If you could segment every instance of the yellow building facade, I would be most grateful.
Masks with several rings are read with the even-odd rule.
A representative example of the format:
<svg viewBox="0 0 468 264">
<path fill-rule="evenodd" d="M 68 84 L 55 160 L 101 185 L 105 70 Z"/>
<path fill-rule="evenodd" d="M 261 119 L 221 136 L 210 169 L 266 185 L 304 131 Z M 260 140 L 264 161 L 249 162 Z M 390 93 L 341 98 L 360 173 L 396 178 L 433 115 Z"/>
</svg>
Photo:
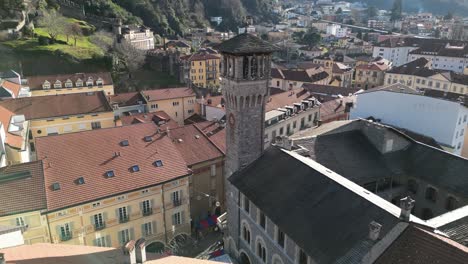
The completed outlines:
<svg viewBox="0 0 468 264">
<path fill-rule="evenodd" d="M 438 73 L 434 75 L 425 77 L 426 76 L 420 76 L 403 74 L 393 73 L 386 73 L 385 78 L 385 84 L 401 83 L 411 88 L 416 89 L 430 89 L 456 93 L 463 95 L 468 94 L 468 83 L 457 83 L 453 82 L 448 78 L 442 74 Z M 468 80 L 468 78 L 465 79 Z"/>
<path fill-rule="evenodd" d="M 202 50 L 195 54 L 186 56 L 181 58 L 185 66 L 189 72 L 188 76 L 189 80 L 188 81 L 194 85 L 203 88 L 215 89 L 219 88 L 220 84 L 220 54 L 212 54 Z"/>
<path fill-rule="evenodd" d="M 24 226 L 23 231 L 23 236 L 25 244 L 44 243 L 50 242 L 49 235 L 49 231 L 46 216 L 41 214 L 41 211 L 33 211 L 29 212 L 0 217 L 0 226 Z"/>
</svg>

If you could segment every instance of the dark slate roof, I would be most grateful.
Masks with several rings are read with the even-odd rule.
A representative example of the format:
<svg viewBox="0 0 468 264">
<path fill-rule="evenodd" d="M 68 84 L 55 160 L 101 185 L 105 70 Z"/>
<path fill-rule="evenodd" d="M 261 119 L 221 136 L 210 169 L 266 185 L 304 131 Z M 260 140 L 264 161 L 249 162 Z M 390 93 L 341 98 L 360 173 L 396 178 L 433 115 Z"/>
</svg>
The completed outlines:
<svg viewBox="0 0 468 264">
<path fill-rule="evenodd" d="M 463 95 L 456 93 L 442 91 L 429 89 L 424 89 L 424 96 L 426 96 L 443 99 L 451 101 L 459 102 L 461 104 L 467 107 L 468 107 L 468 97 L 467 95 Z"/>
<path fill-rule="evenodd" d="M 386 250 L 374 263 L 377 264 L 438 264 L 442 263 L 453 264 L 466 264 L 468 259 L 468 248 L 442 236 L 416 226 L 411 223 L 403 232 Z"/>
<path fill-rule="evenodd" d="M 309 93 L 316 95 L 324 95 L 329 96 L 338 97 L 338 95 L 346 96 L 350 94 L 353 94 L 359 91 L 361 89 L 353 88 L 338 88 L 340 87 L 326 85 L 312 84 L 306 83 L 308 84 L 303 84 L 302 88 L 306 89 Z"/>
<path fill-rule="evenodd" d="M 376 199 L 393 208 L 394 206 L 371 193 L 350 182 L 345 183 L 336 181 L 324 174 L 329 172 L 319 172 L 310 165 L 303 162 L 298 158 L 275 147 L 269 147 L 263 155 L 248 167 L 230 177 L 229 181 L 253 202 L 257 206 L 282 230 L 310 256 L 319 263 L 333 263 L 350 252 L 355 250 L 357 246 L 368 240 L 369 223 L 374 220 L 382 225 L 381 236 L 385 236 L 399 221 L 398 217 L 373 203 L 369 200 Z M 312 160 L 306 161 L 314 164 Z M 340 181 L 345 179 L 339 177 Z"/>
<path fill-rule="evenodd" d="M 405 134 L 413 139 L 417 141 L 436 148 L 443 150 L 443 149 L 437 142 L 434 138 L 418 133 L 415 132 L 407 129 L 396 127 L 399 131 Z"/>
<path fill-rule="evenodd" d="M 230 39 L 221 43 L 215 48 L 221 52 L 235 54 L 242 54 L 263 53 L 271 53 L 280 49 L 276 46 L 253 35 L 246 33 L 244 33 Z"/>
<path fill-rule="evenodd" d="M 468 216 L 467 216 L 451 222 L 445 225 L 438 228 L 438 229 L 447 235 L 453 240 L 457 242 L 466 246 L 468 246 Z"/>
<path fill-rule="evenodd" d="M 387 71 L 387 73 L 395 74 L 414 75 L 428 77 L 426 76 L 431 76 L 437 73 L 438 72 L 424 67 L 430 62 L 425 58 L 420 58 L 418 59 L 410 62 L 401 66 L 392 68 L 391 70 Z M 428 71 L 427 72 L 431 72 L 433 73 L 425 74 L 421 75 L 421 73 L 425 72 L 424 69 L 430 70 Z"/>
<path fill-rule="evenodd" d="M 15 214 L 19 213 L 46 209 L 46 200 L 42 162 L 43 161 L 35 161 L 33 162 L 17 164 L 0 168 L 0 216 Z"/>
</svg>

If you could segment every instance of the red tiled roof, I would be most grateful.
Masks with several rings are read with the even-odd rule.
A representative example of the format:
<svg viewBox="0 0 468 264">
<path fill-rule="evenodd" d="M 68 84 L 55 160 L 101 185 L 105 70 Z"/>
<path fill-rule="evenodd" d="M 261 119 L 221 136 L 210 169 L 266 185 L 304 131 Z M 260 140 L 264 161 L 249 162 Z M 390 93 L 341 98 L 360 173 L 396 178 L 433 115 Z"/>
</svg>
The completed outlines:
<svg viewBox="0 0 468 264">
<path fill-rule="evenodd" d="M 215 107 L 222 107 L 222 106 L 224 103 L 225 105 L 224 100 L 222 95 L 216 96 L 207 95 L 204 99 L 205 99 L 205 105 L 207 105 Z"/>
<path fill-rule="evenodd" d="M 37 138 L 36 143 L 37 158 L 44 161 L 44 172 L 48 210 L 54 210 L 141 188 L 162 183 L 188 174 L 186 163 L 174 144 L 166 135 L 157 133 L 157 126 L 153 123 L 141 124 L 73 133 L 60 135 Z M 105 178 L 106 171 L 114 170 L 115 177 Z M 53 183 L 59 183 L 61 190 L 53 191 L 51 187 Z M 156 167 L 152 164 L 157 160 L 162 160 L 164 166 Z M 85 184 L 77 185 L 76 180 L 80 177 L 84 177 Z M 141 169 L 137 172 L 131 172 L 130 167 L 137 165 Z M 152 136 L 152 142 L 144 142 L 144 136 Z M 122 140 L 128 140 L 129 146 L 121 146 Z"/>
<path fill-rule="evenodd" d="M 383 63 L 369 63 L 371 64 L 366 64 L 357 66 L 356 69 L 368 70 L 377 71 L 384 71 L 388 69 L 389 67 L 389 66 Z"/>
<path fill-rule="evenodd" d="M 16 114 L 24 114 L 27 120 L 54 117 L 74 115 L 94 113 L 105 112 L 111 112 L 112 110 L 103 92 L 93 92 L 89 93 L 85 93 L 65 94 L 49 96 L 27 97 L 0 101 L 0 106 Z"/>
<path fill-rule="evenodd" d="M 192 97 L 197 96 L 191 88 L 184 87 L 180 87 L 182 88 L 169 88 L 163 89 L 149 90 L 143 91 L 141 92 L 144 97 L 149 101 L 153 101 L 169 99 L 188 97 Z"/>
<path fill-rule="evenodd" d="M 219 125 L 219 123 L 211 121 L 204 121 L 206 122 L 201 122 L 194 125 L 199 129 L 205 133 L 209 139 L 219 149 L 224 153 L 222 154 L 226 154 L 226 129 L 223 127 Z"/>
<path fill-rule="evenodd" d="M 346 109 L 346 103 L 349 103 L 354 102 L 354 96 L 349 97 L 349 96 L 338 99 L 328 101 L 320 105 L 320 117 L 323 122 L 334 119 L 337 116 L 344 114 Z"/>
<path fill-rule="evenodd" d="M 128 93 L 124 93 L 108 96 L 109 103 L 112 105 L 114 104 L 118 104 L 120 106 L 129 106 L 138 105 L 140 100 L 142 103 L 144 100 L 143 96 L 138 92 L 130 92 Z"/>
<path fill-rule="evenodd" d="M 171 129 L 169 133 L 169 136 L 173 141 L 175 145 L 184 158 L 188 165 L 193 165 L 205 161 L 214 159 L 223 156 L 223 154 L 207 137 L 196 125 L 187 125 L 182 127 Z"/>
<path fill-rule="evenodd" d="M 294 89 L 290 91 L 287 91 L 273 95 L 270 96 L 268 101 L 266 104 L 266 112 L 280 108 L 284 107 L 287 105 L 292 105 L 295 103 L 299 103 L 303 100 L 307 99 L 310 95 L 307 91 L 301 88 L 297 88 L 299 89 Z"/>
<path fill-rule="evenodd" d="M 170 116 L 166 113 L 163 111 L 156 111 L 158 112 L 136 114 L 128 116 L 122 116 L 121 119 L 123 125 L 128 125 L 142 123 L 148 123 L 153 122 L 163 131 L 167 129 L 167 128 L 171 129 L 179 127 L 179 125 L 176 121 L 172 120 Z"/>
<path fill-rule="evenodd" d="M 0 86 L 5 88 L 12 92 L 15 98 L 18 97 L 19 92 L 21 88 L 21 85 L 19 84 L 14 83 L 6 80 L 4 80 L 3 83 L 0 83 Z"/>
<path fill-rule="evenodd" d="M 375 262 L 377 264 L 405 264 L 409 263 L 414 264 L 434 264 L 439 263 L 462 264 L 466 264 L 468 259 L 468 247 L 462 245 L 442 236 L 415 226 L 410 224 L 403 232 L 387 249 Z"/>
<path fill-rule="evenodd" d="M 64 83 L 69 79 L 73 82 L 73 87 L 76 87 L 75 82 L 80 78 L 83 82 L 83 86 L 86 86 L 86 82 L 90 76 L 95 83 L 100 77 L 103 81 L 103 85 L 112 85 L 113 81 L 110 72 L 99 72 L 97 73 L 79 73 L 67 74 L 51 75 L 33 76 L 27 77 L 28 86 L 30 87 L 30 90 L 43 90 L 42 85 L 46 80 L 51 83 L 51 87 L 53 87 L 53 84 L 58 80 L 62 82 L 62 87 L 64 87 Z M 53 89 L 55 88 L 50 88 Z"/>
<path fill-rule="evenodd" d="M 0 168 L 0 216 L 32 211 L 46 209 L 46 197 L 44 187 L 44 181 L 43 170 L 41 160 L 32 162 L 17 164 Z"/>
</svg>

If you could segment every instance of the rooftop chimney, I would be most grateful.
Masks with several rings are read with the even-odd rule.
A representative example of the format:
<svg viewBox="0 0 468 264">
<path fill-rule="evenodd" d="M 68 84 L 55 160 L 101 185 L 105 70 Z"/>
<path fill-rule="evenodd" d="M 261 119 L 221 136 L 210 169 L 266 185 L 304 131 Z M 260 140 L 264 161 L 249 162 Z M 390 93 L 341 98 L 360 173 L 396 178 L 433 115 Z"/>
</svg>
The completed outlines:
<svg viewBox="0 0 468 264">
<path fill-rule="evenodd" d="M 414 200 L 409 196 L 406 197 L 401 199 L 400 202 L 401 211 L 400 218 L 401 219 L 404 221 L 409 221 L 412 208 L 414 207 L 415 200 Z"/>
<path fill-rule="evenodd" d="M 373 241 L 379 240 L 380 232 L 382 225 L 374 221 L 372 221 L 369 225 L 369 239 Z"/>
</svg>

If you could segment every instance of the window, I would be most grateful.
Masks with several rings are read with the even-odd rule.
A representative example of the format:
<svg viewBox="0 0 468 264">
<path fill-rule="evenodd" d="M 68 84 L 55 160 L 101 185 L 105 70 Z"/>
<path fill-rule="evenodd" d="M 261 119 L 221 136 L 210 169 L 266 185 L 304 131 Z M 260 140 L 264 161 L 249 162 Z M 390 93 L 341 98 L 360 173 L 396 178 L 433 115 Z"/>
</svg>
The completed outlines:
<svg viewBox="0 0 468 264">
<path fill-rule="evenodd" d="M 453 210 L 457 208 L 457 203 L 458 203 L 456 199 L 454 197 L 450 196 L 448 196 L 446 202 L 446 206 L 445 206 L 448 211 L 449 211 Z"/>
<path fill-rule="evenodd" d="M 179 102 L 175 101 L 177 102 L 173 102 L 173 106 L 178 106 L 179 104 Z"/>
<path fill-rule="evenodd" d="M 298 264 L 307 264 L 308 262 L 308 258 L 306 253 L 301 249 L 299 249 L 298 258 Z"/>
<path fill-rule="evenodd" d="M 275 86 L 279 87 L 280 85 L 280 81 L 277 81 L 277 85 Z"/>
<path fill-rule="evenodd" d="M 102 204 L 99 202 L 95 202 L 97 203 L 93 203 L 92 206 L 94 208 L 98 207 Z"/>
<path fill-rule="evenodd" d="M 67 80 L 65 83 L 65 87 L 68 88 L 74 87 L 73 86 L 73 84 L 71 80 Z"/>
<path fill-rule="evenodd" d="M 283 232 L 278 228 L 277 227 L 277 232 L 276 241 L 281 248 L 284 248 L 285 242 L 285 236 L 284 232 Z"/>
<path fill-rule="evenodd" d="M 211 174 L 209 174 L 213 177 L 216 176 L 216 164 L 212 164 L 210 167 L 210 170 Z"/>
<path fill-rule="evenodd" d="M 84 177 L 79 177 L 76 181 L 77 184 L 80 185 L 85 184 L 85 182 Z"/>
<path fill-rule="evenodd" d="M 105 227 L 103 218 L 103 214 L 102 213 L 98 213 L 98 214 L 93 215 L 93 222 L 95 229 L 96 230 L 100 230 L 104 228 Z"/>
<path fill-rule="evenodd" d="M 23 217 L 17 217 L 16 220 L 16 226 L 26 226 L 25 222 Z"/>
<path fill-rule="evenodd" d="M 162 160 L 157 160 L 152 164 L 157 167 L 162 167 L 163 165 L 163 164 Z"/>
<path fill-rule="evenodd" d="M 266 229 L 266 218 L 265 214 L 261 211 L 259 210 L 258 224 L 264 229 Z"/>
<path fill-rule="evenodd" d="M 60 232 L 59 234 L 60 236 L 60 240 L 62 241 L 66 241 L 71 239 L 72 237 L 72 233 L 71 224 L 69 223 L 65 223 L 65 224 L 60 226 L 59 228 Z"/>
<path fill-rule="evenodd" d="M 54 88 L 62 88 L 62 83 L 61 82 L 57 80 L 54 84 Z"/>
<path fill-rule="evenodd" d="M 259 241 L 257 243 L 257 250 L 256 252 L 258 257 L 265 263 L 266 263 L 266 249 L 264 245 Z"/>
<path fill-rule="evenodd" d="M 142 224 L 142 235 L 144 236 L 148 236 L 152 235 L 154 231 L 153 230 L 153 226 L 152 222 L 149 222 Z"/>
<path fill-rule="evenodd" d="M 146 200 L 141 203 L 142 211 L 143 216 L 147 216 L 152 214 L 152 211 L 151 204 L 150 200 Z"/>
<path fill-rule="evenodd" d="M 282 126 L 279 131 L 279 135 L 283 135 L 284 131 L 284 129 Z"/>
<path fill-rule="evenodd" d="M 244 224 L 242 230 L 242 236 L 243 240 L 247 242 L 247 244 L 251 245 L 250 244 L 251 238 L 250 230 L 247 226 L 247 225 Z"/>
<path fill-rule="evenodd" d="M 127 229 L 119 231 L 119 241 L 121 245 L 125 245 L 129 240 L 130 242 L 130 233 L 129 229 Z"/>
<path fill-rule="evenodd" d="M 75 84 L 77 88 L 78 87 L 82 87 L 83 85 L 83 81 L 80 79 L 78 79 Z"/>
<path fill-rule="evenodd" d="M 436 202 L 437 196 L 437 192 L 433 187 L 429 187 L 426 189 L 425 198 L 428 200 L 434 202 Z"/>
<path fill-rule="evenodd" d="M 158 104 L 152 104 L 151 107 L 153 109 L 157 109 L 158 108 Z"/>
<path fill-rule="evenodd" d="M 180 206 L 182 202 L 181 199 L 182 194 L 182 190 L 180 190 L 178 191 L 172 192 L 171 195 L 171 199 L 173 203 L 173 207 Z"/>
<path fill-rule="evenodd" d="M 91 122 L 91 126 L 93 130 L 95 129 L 99 129 L 101 128 L 101 124 L 98 120 L 97 122 Z"/>
<path fill-rule="evenodd" d="M 245 196 L 243 196 L 244 200 L 243 198 L 243 203 L 244 209 L 248 214 L 250 210 L 250 203 L 247 197 Z"/>
<path fill-rule="evenodd" d="M 134 165 L 130 168 L 131 172 L 139 172 L 140 170 L 139 165 Z"/>
<path fill-rule="evenodd" d="M 120 207 L 122 208 L 118 208 L 118 213 L 119 221 L 120 223 L 124 223 L 129 221 L 129 219 L 127 211 L 127 207 Z"/>
<path fill-rule="evenodd" d="M 52 187 L 53 191 L 56 191 L 61 189 L 60 186 L 60 184 L 58 183 L 53 183 Z"/>
<path fill-rule="evenodd" d="M 116 176 L 115 175 L 113 170 L 108 171 L 106 173 L 106 177 L 108 178 Z"/>
<path fill-rule="evenodd" d="M 311 122 L 312 120 L 312 115 L 311 113 L 308 117 L 308 121 Z"/>
<path fill-rule="evenodd" d="M 172 215 L 172 224 L 175 225 L 180 225 L 184 223 L 184 212 L 178 212 Z"/>
<path fill-rule="evenodd" d="M 418 189 L 418 185 L 416 181 L 414 180 L 408 180 L 408 191 L 414 194 L 416 194 Z"/>
<path fill-rule="evenodd" d="M 100 247 L 106 247 L 111 245 L 107 245 L 105 237 L 100 237 L 94 240 L 94 245 Z"/>
</svg>

